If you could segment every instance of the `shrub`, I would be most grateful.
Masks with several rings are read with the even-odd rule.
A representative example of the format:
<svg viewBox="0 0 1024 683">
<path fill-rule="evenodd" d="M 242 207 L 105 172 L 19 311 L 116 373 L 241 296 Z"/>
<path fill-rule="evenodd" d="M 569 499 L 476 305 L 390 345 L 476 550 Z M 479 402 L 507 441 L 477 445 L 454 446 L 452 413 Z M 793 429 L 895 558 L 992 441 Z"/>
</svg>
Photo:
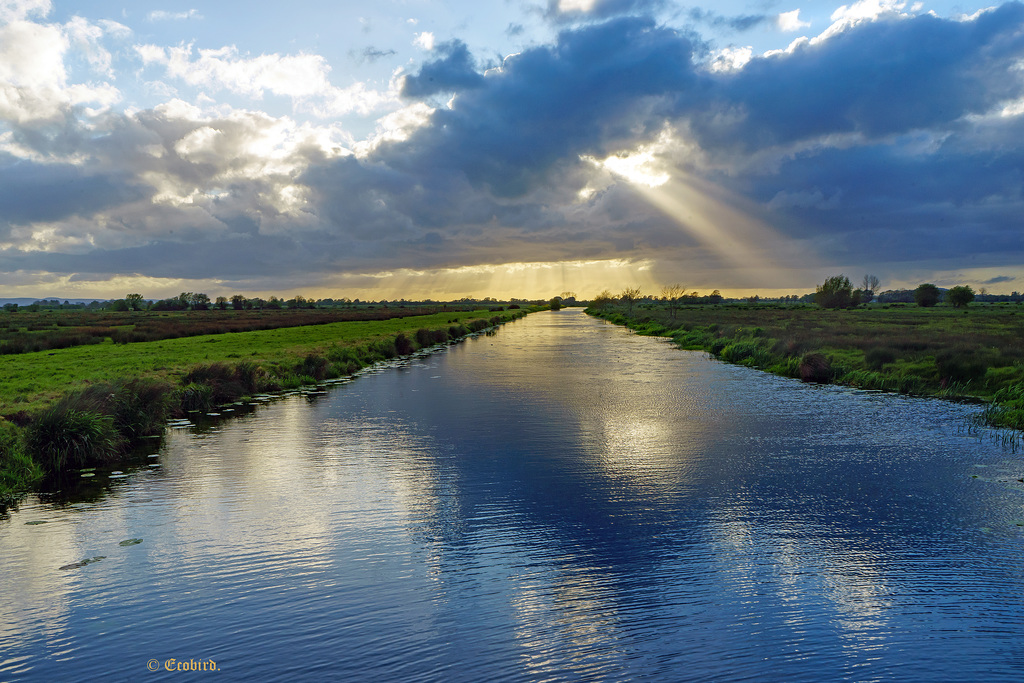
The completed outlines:
<svg viewBox="0 0 1024 683">
<path fill-rule="evenodd" d="M 956 308 L 966 307 L 970 302 L 974 300 L 975 296 L 973 289 L 965 285 L 951 287 L 947 292 L 947 301 Z"/>
<path fill-rule="evenodd" d="M 799 375 L 802 381 L 812 383 L 829 383 L 833 375 L 830 361 L 827 357 L 820 353 L 807 353 L 801 359 L 799 367 Z"/>
<path fill-rule="evenodd" d="M 817 304 L 824 308 L 849 308 L 852 304 L 852 285 L 849 279 L 844 275 L 838 275 L 826 279 L 824 283 L 816 288 L 815 300 Z"/>
<path fill-rule="evenodd" d="M 416 331 L 415 336 L 417 344 L 422 348 L 430 346 L 433 344 L 431 332 L 425 328 L 421 328 Z"/>
<path fill-rule="evenodd" d="M 403 333 L 399 333 L 395 338 L 394 346 L 399 355 L 407 355 L 413 352 L 414 348 L 413 342 Z"/>
<path fill-rule="evenodd" d="M 327 359 L 321 356 L 314 354 L 308 354 L 296 368 L 298 374 L 304 376 L 310 377 L 317 381 L 324 379 L 329 363 Z"/>
</svg>

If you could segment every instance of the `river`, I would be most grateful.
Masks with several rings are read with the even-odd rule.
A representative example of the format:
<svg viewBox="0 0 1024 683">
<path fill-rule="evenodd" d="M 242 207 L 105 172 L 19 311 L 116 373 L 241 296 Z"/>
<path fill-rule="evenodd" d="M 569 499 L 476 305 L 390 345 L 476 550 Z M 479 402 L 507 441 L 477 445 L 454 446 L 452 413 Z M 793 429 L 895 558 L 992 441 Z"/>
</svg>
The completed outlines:
<svg viewBox="0 0 1024 683">
<path fill-rule="evenodd" d="M 1024 676 L 1024 478 L 1024 462 L 989 436 L 964 434 L 964 419 L 974 408 L 942 402 L 811 386 L 712 360 L 569 310 L 540 313 L 434 353 L 368 372 L 317 394 L 280 397 L 242 415 L 200 426 L 172 428 L 146 465 L 114 475 L 95 473 L 103 494 L 82 498 L 32 496 L 0 522 L 0 681 L 204 679 L 234 680 L 505 681 L 605 680 L 910 681 L 1020 681 Z"/>
</svg>

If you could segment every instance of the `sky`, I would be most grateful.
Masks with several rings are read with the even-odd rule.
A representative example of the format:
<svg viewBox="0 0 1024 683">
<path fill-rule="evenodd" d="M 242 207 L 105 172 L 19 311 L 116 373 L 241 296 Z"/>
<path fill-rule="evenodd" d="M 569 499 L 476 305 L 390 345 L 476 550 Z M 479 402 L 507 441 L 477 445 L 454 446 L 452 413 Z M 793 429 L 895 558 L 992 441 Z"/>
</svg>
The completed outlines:
<svg viewBox="0 0 1024 683">
<path fill-rule="evenodd" d="M 968 284 L 997 294 L 1024 289 L 1024 5 L 953 2 L 730 0 L 701 5 L 663 0 L 412 0 L 344 1 L 0 0 L 0 297 L 116 298 L 134 291 L 158 299 L 182 292 L 372 299 L 546 298 L 569 291 L 583 298 L 636 286 L 653 295 L 669 284 L 730 295 L 806 293 L 830 275 L 879 276 L 882 288 Z"/>
</svg>

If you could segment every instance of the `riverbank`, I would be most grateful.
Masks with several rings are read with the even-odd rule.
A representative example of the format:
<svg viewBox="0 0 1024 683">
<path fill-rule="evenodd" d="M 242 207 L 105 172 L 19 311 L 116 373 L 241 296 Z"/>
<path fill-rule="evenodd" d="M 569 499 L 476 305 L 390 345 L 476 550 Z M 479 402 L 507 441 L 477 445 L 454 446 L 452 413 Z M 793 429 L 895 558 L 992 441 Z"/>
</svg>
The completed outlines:
<svg viewBox="0 0 1024 683">
<path fill-rule="evenodd" d="M 611 303 L 601 308 L 589 308 L 586 313 L 630 328 L 640 334 L 670 337 L 680 348 L 705 351 L 722 360 L 809 382 L 842 384 L 859 388 L 988 403 L 981 417 L 989 426 L 1024 430 L 1024 311 L 1019 315 L 1017 306 L 973 306 L 967 309 L 890 306 L 840 310 L 823 309 L 813 306 L 755 305 L 676 307 L 671 309 L 665 304 L 628 307 Z"/>
<path fill-rule="evenodd" d="M 11 502 L 46 476 L 59 477 L 87 466 L 118 462 L 142 439 L 162 434 L 168 419 L 206 412 L 220 405 L 260 394 L 295 388 L 352 374 L 371 364 L 404 355 L 517 319 L 536 309 L 501 311 L 448 312 L 385 320 L 353 321 L 122 344 L 111 341 L 50 351 L 0 356 L 0 492 L 0 505 Z"/>
</svg>

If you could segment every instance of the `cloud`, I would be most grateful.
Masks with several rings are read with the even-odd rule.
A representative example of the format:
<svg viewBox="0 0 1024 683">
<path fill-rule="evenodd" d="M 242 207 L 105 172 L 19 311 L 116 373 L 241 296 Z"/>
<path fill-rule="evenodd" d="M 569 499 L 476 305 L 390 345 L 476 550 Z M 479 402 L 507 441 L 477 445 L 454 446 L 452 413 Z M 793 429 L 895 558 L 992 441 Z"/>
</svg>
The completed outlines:
<svg viewBox="0 0 1024 683">
<path fill-rule="evenodd" d="M 266 54 L 255 57 L 242 56 L 235 46 L 227 46 L 216 49 L 195 49 L 192 44 L 168 48 L 151 45 L 136 45 L 134 49 L 145 64 L 156 64 L 164 66 L 169 78 L 181 80 L 190 85 L 214 91 L 225 90 L 259 100 L 267 94 L 291 98 L 297 108 L 324 117 L 338 116 L 350 112 L 369 113 L 392 99 L 390 95 L 371 90 L 360 82 L 343 89 L 332 86 L 329 77 L 331 68 L 322 56 L 313 54 L 284 55 Z"/>
<path fill-rule="evenodd" d="M 773 21 L 772 16 L 760 14 L 726 17 L 712 11 L 699 8 L 693 8 L 686 14 L 691 21 L 719 28 L 726 28 L 741 32 L 747 31 L 759 26 Z"/>
<path fill-rule="evenodd" d="M 749 240 L 750 252 L 770 254 L 806 246 L 828 263 L 934 263 L 970 260 L 971 267 L 1012 274 L 1024 255 L 1018 217 L 1024 212 L 1024 71 L 1024 6 L 1013 2 L 968 18 L 945 19 L 878 2 L 846 6 L 826 30 L 776 53 L 712 52 L 693 34 L 646 17 L 615 15 L 650 4 L 597 2 L 559 8 L 566 20 L 552 41 L 530 45 L 497 66 L 480 62 L 460 39 L 433 44 L 428 55 L 385 93 L 359 83 L 341 89 L 331 83 L 330 64 L 317 54 L 245 56 L 232 46 L 214 50 L 139 44 L 134 55 L 173 87 L 259 98 L 284 97 L 319 121 L 238 109 L 210 99 L 170 100 L 156 107 L 117 111 L 118 90 L 102 77 L 118 64 L 113 31 L 101 24 L 8 22 L 0 30 L 0 272 L 85 273 L 97 278 L 129 272 L 157 278 L 221 276 L 233 282 L 315 282 L 339 273 L 372 275 L 415 267 L 417 274 L 513 261 L 647 262 L 671 281 L 684 270 L 708 273 L 720 257 L 686 225 L 700 218 L 723 235 L 738 212 L 775 228 L 777 243 Z M 371 135 L 358 141 L 329 118 L 347 110 L 381 114 Z M 700 203 L 680 200 L 688 190 L 705 199 L 720 197 L 717 213 L 694 217 Z M 66 66 L 71 54 L 91 65 L 91 77 L 76 80 Z M 627 179 L 671 178 L 653 189 Z M 675 203 L 652 201 L 656 193 L 677 193 Z M 752 277 L 719 269 L 719 277 Z"/>
<path fill-rule="evenodd" d="M 456 40 L 438 44 L 434 51 L 440 55 L 438 59 L 428 62 L 422 66 L 418 74 L 404 77 L 401 92 L 402 97 L 423 98 L 439 93 L 477 88 L 483 84 L 483 77 L 479 71 L 465 43 Z"/>
<path fill-rule="evenodd" d="M 1015 281 L 1018 278 L 1011 276 L 997 276 L 984 281 L 980 284 L 989 285 L 998 284 Z"/>
<path fill-rule="evenodd" d="M 640 15 L 647 16 L 655 13 L 666 6 L 665 0 L 548 0 L 545 15 L 548 19 L 558 23 L 576 21 L 581 19 L 598 20 L 630 15 Z"/>
<path fill-rule="evenodd" d="M 786 32 L 795 32 L 805 28 L 810 27 L 810 23 L 799 20 L 800 9 L 792 11 L 781 13 L 777 16 L 776 21 L 779 30 Z"/>
<path fill-rule="evenodd" d="M 435 43 L 435 38 L 433 33 L 429 32 L 416 33 L 413 43 L 416 46 L 427 51 L 433 50 Z"/>
<path fill-rule="evenodd" d="M 197 9 L 190 9 L 183 12 L 171 12 L 160 10 L 152 11 L 147 15 L 147 19 L 152 22 L 163 21 L 177 21 L 193 19 L 202 19 L 202 16 Z"/>
</svg>

